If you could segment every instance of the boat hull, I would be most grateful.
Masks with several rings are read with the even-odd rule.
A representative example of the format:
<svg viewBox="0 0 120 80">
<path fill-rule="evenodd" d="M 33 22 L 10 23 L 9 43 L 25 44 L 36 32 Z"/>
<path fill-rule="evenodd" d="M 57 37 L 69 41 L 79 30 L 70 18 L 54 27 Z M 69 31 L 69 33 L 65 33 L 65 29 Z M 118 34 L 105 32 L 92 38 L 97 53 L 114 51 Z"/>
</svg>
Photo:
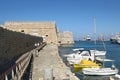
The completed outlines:
<svg viewBox="0 0 120 80">
<path fill-rule="evenodd" d="M 82 70 L 83 74 L 86 75 L 101 75 L 99 76 L 108 75 L 114 75 L 118 73 L 118 70 L 116 69 L 112 70 L 114 69 L 108 68 L 86 68 Z"/>
<path fill-rule="evenodd" d="M 81 71 L 83 68 L 100 68 L 102 66 L 100 66 L 94 62 L 87 60 L 80 60 L 82 61 L 78 64 L 73 64 L 74 71 L 77 72 Z"/>
<path fill-rule="evenodd" d="M 90 50 L 92 55 L 93 54 L 96 56 L 105 56 L 106 55 L 106 51 L 93 50 Z"/>
</svg>

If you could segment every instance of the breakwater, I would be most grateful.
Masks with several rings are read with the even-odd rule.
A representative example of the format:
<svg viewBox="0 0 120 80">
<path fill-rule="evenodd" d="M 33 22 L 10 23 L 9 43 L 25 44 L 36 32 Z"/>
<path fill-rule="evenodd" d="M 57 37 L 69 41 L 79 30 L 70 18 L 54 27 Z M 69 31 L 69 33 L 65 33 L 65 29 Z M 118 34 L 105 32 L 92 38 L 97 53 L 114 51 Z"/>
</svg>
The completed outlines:
<svg viewBox="0 0 120 80">
<path fill-rule="evenodd" d="M 72 72 L 71 74 L 70 68 L 65 65 L 62 60 L 60 56 L 59 57 L 58 46 L 54 44 L 47 44 L 42 50 L 38 52 L 38 56 L 36 56 L 34 55 L 33 65 L 32 72 L 32 80 L 79 80 Z"/>
</svg>

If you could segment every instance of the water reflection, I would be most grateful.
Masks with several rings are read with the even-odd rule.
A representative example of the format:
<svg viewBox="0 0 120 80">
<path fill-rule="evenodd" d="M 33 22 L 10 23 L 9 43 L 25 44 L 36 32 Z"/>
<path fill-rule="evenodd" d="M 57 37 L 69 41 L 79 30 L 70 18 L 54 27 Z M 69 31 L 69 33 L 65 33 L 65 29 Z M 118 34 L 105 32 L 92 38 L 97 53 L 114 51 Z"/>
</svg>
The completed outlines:
<svg viewBox="0 0 120 80">
<path fill-rule="evenodd" d="M 115 75 L 110 75 L 112 76 L 83 76 L 83 80 L 120 80 L 119 78 L 115 77 Z"/>
<path fill-rule="evenodd" d="M 110 80 L 110 76 L 83 76 L 83 80 Z M 111 77 L 112 77 L 112 76 L 111 75 Z"/>
<path fill-rule="evenodd" d="M 120 80 L 120 79 L 119 79 L 116 77 L 114 76 L 116 75 L 104 76 L 91 76 L 85 75 L 80 72 L 79 73 L 75 73 L 76 76 L 81 80 L 116 80 Z"/>
<path fill-rule="evenodd" d="M 120 49 L 120 45 L 111 44 L 108 40 L 108 42 L 106 42 L 106 47 L 107 45 L 106 49 L 107 47 L 107 52 L 106 56 L 102 57 L 105 58 L 111 59 L 116 61 L 114 63 L 116 67 L 117 68 L 120 70 L 120 66 L 119 62 L 120 64 L 120 58 L 119 60 L 120 53 L 119 55 Z M 62 56 L 64 63 L 66 60 L 64 59 L 67 59 L 63 56 L 66 54 L 68 54 L 72 53 L 72 49 L 76 48 L 80 48 L 82 45 L 82 49 L 83 48 L 87 49 L 85 48 L 90 49 L 91 49 L 91 46 L 93 46 L 92 42 L 87 43 L 85 42 L 77 42 L 73 45 L 75 46 L 69 47 L 59 47 L 60 53 L 61 58 Z M 116 78 L 115 77 L 114 75 L 110 76 L 88 76 L 84 75 L 80 72 L 78 73 L 74 72 L 73 67 L 69 66 L 70 67 L 72 72 L 75 73 L 76 76 L 81 80 L 120 80 L 120 79 Z M 111 64 L 113 63 L 109 62 L 104 62 L 104 66 L 107 67 L 111 67 Z M 97 48 L 97 49 L 101 49 L 102 47 L 98 45 Z M 119 72 L 118 74 L 120 74 L 120 71 Z M 112 78 L 114 79 L 109 79 Z"/>
</svg>

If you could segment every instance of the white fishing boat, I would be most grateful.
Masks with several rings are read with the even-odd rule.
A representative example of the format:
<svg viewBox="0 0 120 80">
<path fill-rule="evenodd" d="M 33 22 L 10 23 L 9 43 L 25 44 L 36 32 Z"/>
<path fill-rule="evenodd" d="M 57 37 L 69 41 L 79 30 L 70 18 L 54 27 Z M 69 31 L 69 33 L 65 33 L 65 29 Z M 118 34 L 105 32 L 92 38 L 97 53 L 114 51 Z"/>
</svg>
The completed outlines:
<svg viewBox="0 0 120 80">
<path fill-rule="evenodd" d="M 66 57 L 72 57 L 76 55 L 78 56 L 78 54 L 79 56 L 83 49 L 84 51 L 84 48 L 83 48 L 76 48 L 71 50 L 74 52 L 64 55 Z"/>
<path fill-rule="evenodd" d="M 104 42 L 102 42 L 103 44 L 103 46 L 105 50 L 101 51 L 96 49 L 86 50 L 84 48 L 82 49 L 83 48 L 73 49 L 73 51 L 78 51 L 72 54 L 66 55 L 67 60 L 69 63 L 70 64 L 79 64 L 81 60 L 89 60 L 94 61 L 96 56 L 105 56 L 106 54 L 106 50 Z M 96 45 L 96 23 L 95 26 L 95 42 L 94 40 L 95 43 L 95 47 Z"/>
<path fill-rule="evenodd" d="M 73 50 L 75 51 L 71 54 L 65 55 L 65 57 L 66 57 L 68 62 L 70 63 L 68 64 L 77 64 L 81 62 L 81 60 L 89 60 L 94 61 L 94 54 L 91 54 L 90 51 L 86 50 L 78 49 L 80 50 L 75 49 L 77 50 Z"/>
<path fill-rule="evenodd" d="M 86 50 L 83 48 L 76 48 L 78 49 L 73 49 L 73 53 L 72 54 L 64 55 L 67 59 L 67 60 L 69 63 L 70 64 L 79 64 L 81 60 L 89 60 L 94 61 L 96 56 L 97 56 L 101 55 L 99 56 L 103 55 L 102 56 L 106 54 L 107 53 L 103 51 L 93 50 Z"/>
<path fill-rule="evenodd" d="M 66 57 L 68 62 L 70 63 L 68 64 L 79 64 L 81 60 L 89 60 L 94 61 L 96 56 L 105 56 L 106 54 L 106 50 L 104 42 L 103 41 L 103 46 L 105 50 L 101 51 L 96 49 L 84 50 L 86 49 L 82 48 L 73 49 L 73 51 L 78 51 L 71 54 L 65 55 L 65 57 Z M 96 45 L 96 34 L 95 37 L 95 42 L 94 40 L 95 43 L 95 47 Z M 96 32 L 96 23 L 95 25 L 95 34 Z"/>
<path fill-rule="evenodd" d="M 102 51 L 98 50 L 94 49 L 96 50 L 90 50 L 91 54 L 95 54 L 95 56 L 105 56 L 106 55 L 106 51 L 104 51 L 100 50 Z"/>
<path fill-rule="evenodd" d="M 83 74 L 88 75 L 113 75 L 117 74 L 119 70 L 117 69 L 113 63 L 114 60 L 108 59 L 103 59 L 99 57 L 94 58 L 97 60 L 98 60 L 98 61 L 103 63 L 103 67 L 99 68 L 86 68 L 82 70 Z M 105 67 L 104 66 L 104 62 L 112 62 L 112 66 L 107 68 Z"/>
<path fill-rule="evenodd" d="M 100 76 L 105 75 L 114 75 L 118 73 L 118 69 L 114 68 L 84 68 L 82 71 L 84 75 L 102 75 Z"/>
<path fill-rule="evenodd" d="M 101 39 L 103 46 L 104 50 L 96 50 L 98 49 L 91 50 L 91 53 L 94 53 L 96 57 L 97 56 L 105 56 L 107 51 L 106 50 L 105 43 L 104 43 L 102 35 L 101 34 L 102 39 Z M 96 18 L 94 18 L 94 25 L 95 37 L 95 41 L 94 42 L 96 47 Z"/>
<path fill-rule="evenodd" d="M 95 57 L 95 60 L 101 62 L 113 62 L 114 60 L 101 58 L 102 57 Z"/>
<path fill-rule="evenodd" d="M 74 51 L 84 50 L 84 48 L 74 48 L 76 49 L 71 49 Z"/>
</svg>

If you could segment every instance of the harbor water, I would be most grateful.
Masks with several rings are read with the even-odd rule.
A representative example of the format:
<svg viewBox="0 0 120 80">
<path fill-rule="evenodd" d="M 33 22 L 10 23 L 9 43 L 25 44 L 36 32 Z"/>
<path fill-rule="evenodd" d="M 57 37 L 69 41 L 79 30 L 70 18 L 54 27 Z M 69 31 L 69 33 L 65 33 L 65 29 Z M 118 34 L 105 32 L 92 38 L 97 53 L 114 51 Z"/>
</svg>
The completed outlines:
<svg viewBox="0 0 120 80">
<path fill-rule="evenodd" d="M 114 64 L 116 67 L 117 68 L 120 70 L 120 50 L 120 45 L 116 44 L 112 44 L 110 41 L 106 41 L 104 42 L 105 46 L 106 47 L 103 47 L 103 43 L 99 41 L 96 42 L 96 46 L 94 42 L 95 41 L 77 41 L 73 44 L 75 45 L 64 46 L 66 45 L 59 47 L 59 49 L 60 55 L 65 63 L 66 59 L 64 55 L 67 54 L 68 54 L 72 53 L 72 49 L 79 48 L 84 48 L 90 50 L 88 49 L 93 49 L 102 50 L 106 49 L 107 53 L 105 57 L 106 58 L 110 59 L 115 60 L 114 63 Z M 81 78 L 79 79 L 82 80 L 109 80 L 110 76 L 85 76 L 80 72 L 76 72 L 78 73 L 75 73 L 77 77 Z M 113 63 L 109 63 L 105 62 L 105 67 L 111 67 L 111 64 Z M 120 71 L 119 72 L 118 74 L 120 74 Z M 72 72 L 72 69 L 71 70 Z"/>
</svg>

